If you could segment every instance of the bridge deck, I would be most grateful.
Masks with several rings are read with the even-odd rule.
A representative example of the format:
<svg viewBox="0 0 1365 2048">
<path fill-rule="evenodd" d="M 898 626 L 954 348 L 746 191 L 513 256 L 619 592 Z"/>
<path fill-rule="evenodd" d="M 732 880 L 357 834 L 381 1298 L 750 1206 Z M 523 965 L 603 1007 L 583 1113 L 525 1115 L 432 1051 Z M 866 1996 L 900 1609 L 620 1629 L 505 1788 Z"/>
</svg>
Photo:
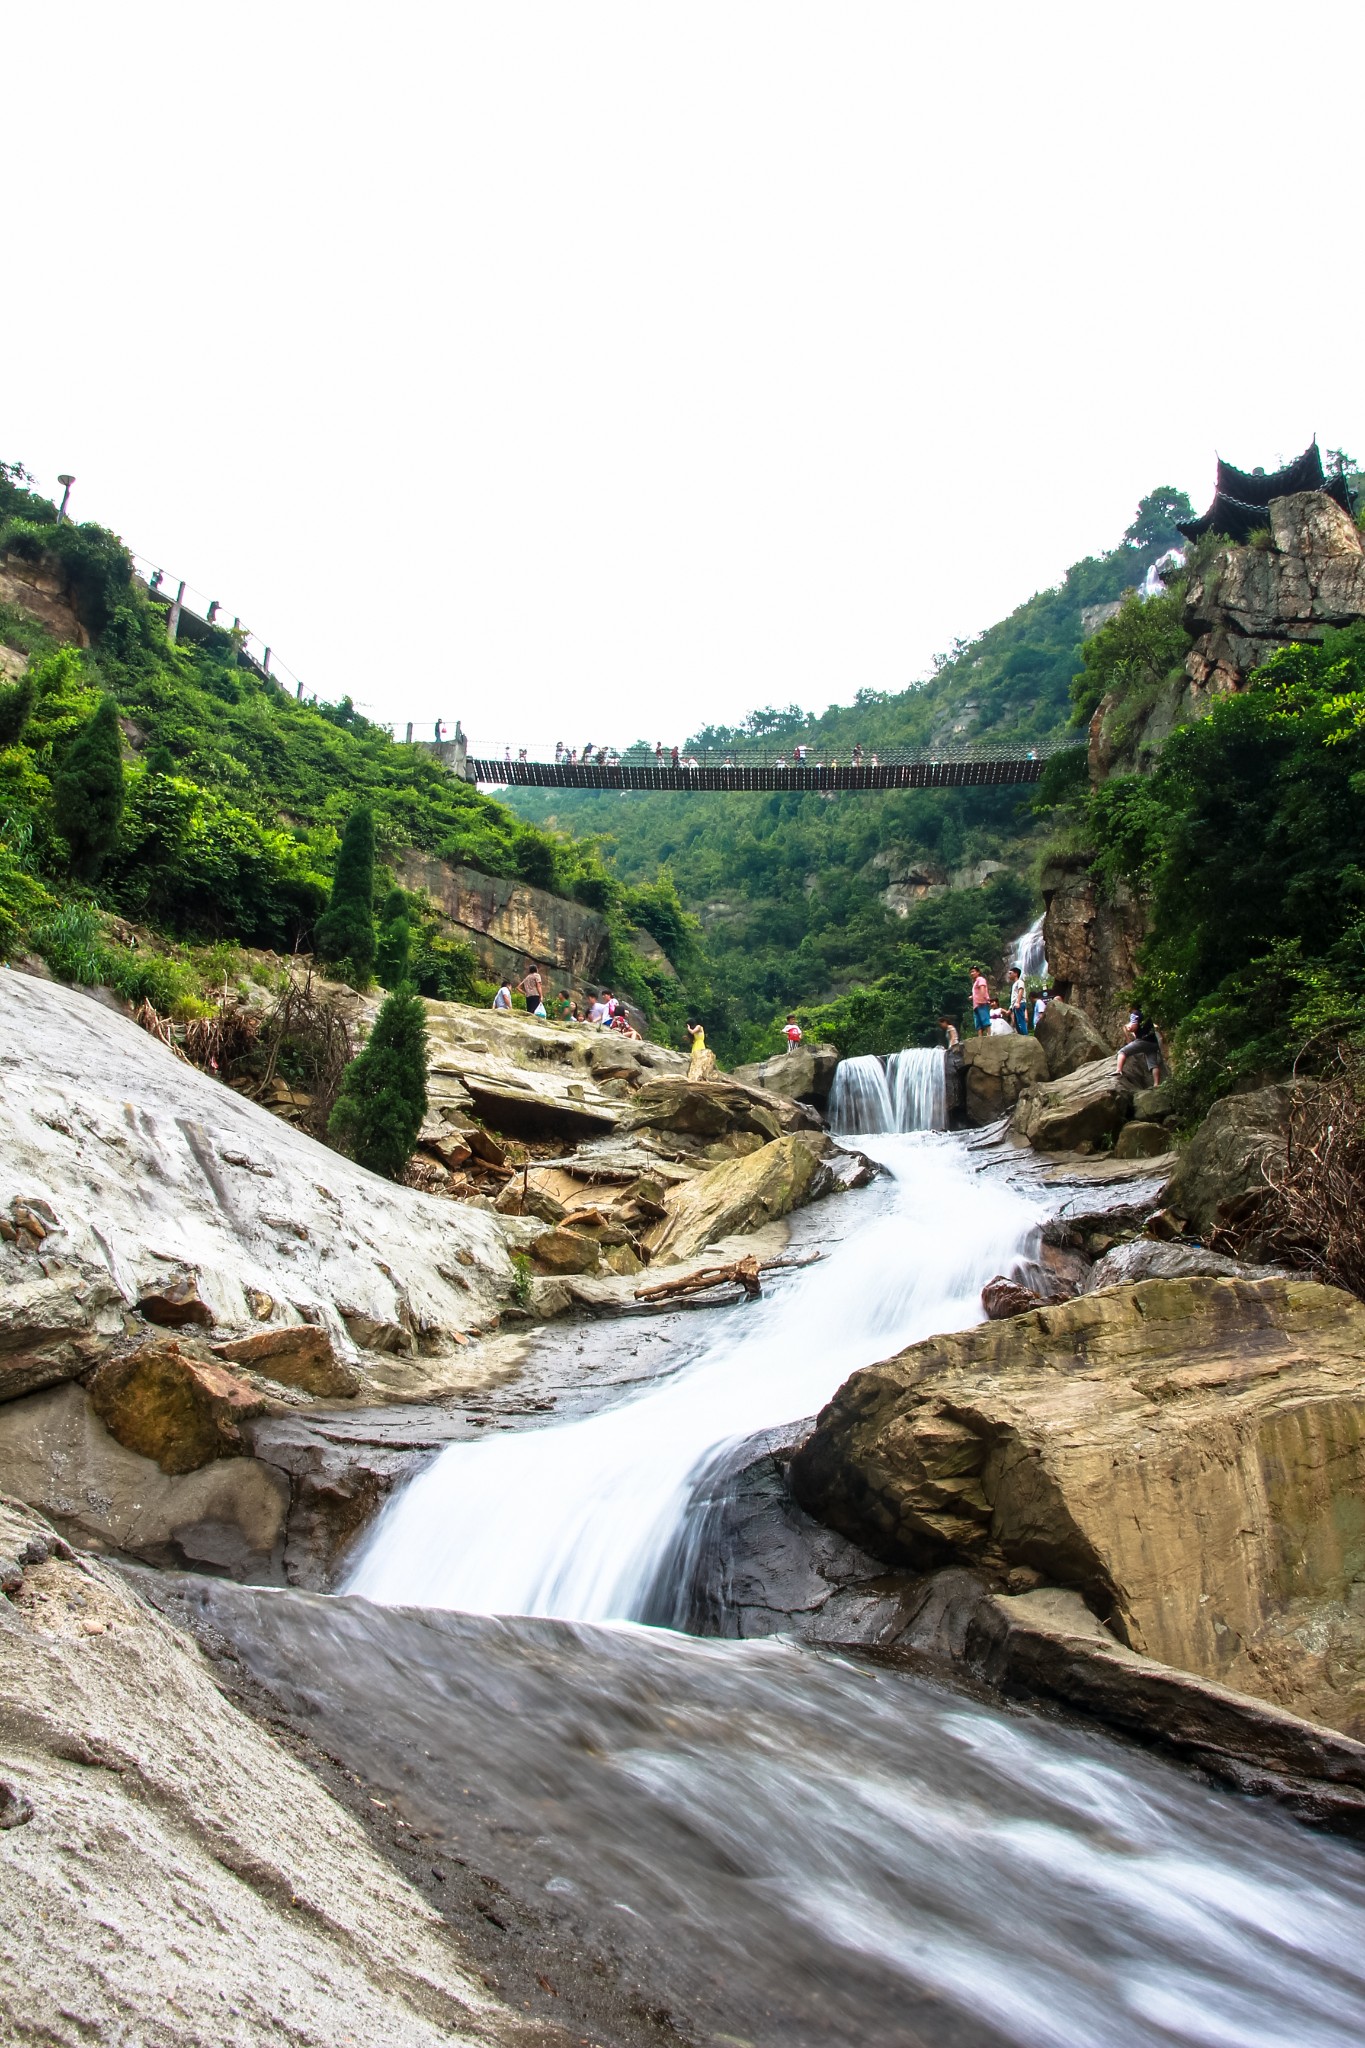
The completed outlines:
<svg viewBox="0 0 1365 2048">
<path fill-rule="evenodd" d="M 737 760 L 729 767 L 722 762 L 703 762 L 694 767 L 623 761 L 617 764 L 533 762 L 468 757 L 469 778 L 483 784 L 604 790 L 677 791 L 864 791 L 931 787 L 1029 784 L 1038 782 L 1056 746 L 1024 754 L 915 756 L 878 762 L 792 765 L 774 760 Z"/>
</svg>

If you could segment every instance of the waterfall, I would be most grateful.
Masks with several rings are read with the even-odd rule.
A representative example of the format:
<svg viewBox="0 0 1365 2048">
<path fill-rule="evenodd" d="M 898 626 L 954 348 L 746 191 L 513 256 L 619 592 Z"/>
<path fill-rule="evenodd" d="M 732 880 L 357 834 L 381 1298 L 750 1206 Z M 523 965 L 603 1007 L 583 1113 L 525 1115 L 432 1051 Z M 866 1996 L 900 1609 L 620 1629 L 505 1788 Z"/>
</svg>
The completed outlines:
<svg viewBox="0 0 1365 2048">
<path fill-rule="evenodd" d="M 386 1506 L 345 1587 L 381 1603 L 596 1620 L 643 1618 L 667 1603 L 660 1577 L 694 1499 L 728 1444 L 815 1413 L 853 1371 L 933 1334 L 979 1322 L 981 1287 L 1023 1257 L 1040 1213 L 1010 1186 L 976 1175 L 961 1144 L 944 1133 L 859 1137 L 889 1169 L 885 1179 L 830 1206 L 828 1254 L 812 1267 L 783 1277 L 754 1305 L 708 1313 L 703 1326 L 680 1328 L 673 1340 L 679 1368 L 635 1398 L 587 1418 L 450 1446 Z M 878 1062 L 860 1063 L 845 1091 L 849 1102 L 880 1101 L 870 1070 L 875 1067 L 886 1103 L 883 1130 L 934 1099 L 931 1062 L 941 1086 L 941 1054 L 905 1054 L 890 1086 Z M 626 1346 L 625 1324 L 594 1332 L 596 1344 Z"/>
<path fill-rule="evenodd" d="M 906 1049 L 892 1055 L 885 1065 L 879 1057 L 867 1055 L 842 1060 L 836 1071 L 829 1106 L 830 1127 L 838 1135 L 857 1136 L 944 1130 L 947 1124 L 945 1064 L 942 1049 Z"/>
<path fill-rule="evenodd" d="M 1014 941 L 1008 965 L 1018 964 L 1026 979 L 1047 979 L 1048 971 L 1043 934 L 1045 912 L 1039 915 L 1032 925 Z"/>
</svg>

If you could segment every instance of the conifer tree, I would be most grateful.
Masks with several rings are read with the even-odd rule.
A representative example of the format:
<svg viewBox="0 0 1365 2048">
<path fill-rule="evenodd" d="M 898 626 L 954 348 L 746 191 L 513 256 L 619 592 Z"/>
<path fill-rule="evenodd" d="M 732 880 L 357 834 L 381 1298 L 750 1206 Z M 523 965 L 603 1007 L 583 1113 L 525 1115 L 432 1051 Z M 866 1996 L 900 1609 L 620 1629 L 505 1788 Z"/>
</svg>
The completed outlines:
<svg viewBox="0 0 1365 2048">
<path fill-rule="evenodd" d="M 0 688 L 0 747 L 9 747 L 19 740 L 32 708 L 36 687 L 30 677 L 24 676 L 10 686 Z"/>
<path fill-rule="evenodd" d="M 105 696 L 95 712 L 70 742 L 52 781 L 53 820 L 70 850 L 73 873 L 82 880 L 94 881 L 115 843 L 124 803 L 124 774 L 122 762 L 122 739 L 115 700 Z"/>
<path fill-rule="evenodd" d="M 353 810 L 346 821 L 337 858 L 330 904 L 315 926 L 315 948 L 321 960 L 348 968 L 356 985 L 367 984 L 373 970 L 375 954 L 374 899 L 374 818 L 368 807 L 360 806 Z"/>
<path fill-rule="evenodd" d="M 361 1165 L 394 1180 L 400 1177 L 414 1149 L 427 1106 L 427 1046 L 425 1009 L 420 998 L 407 987 L 387 995 L 364 1049 L 346 1069 L 337 1103 L 329 1121 L 329 1135 Z"/>
<path fill-rule="evenodd" d="M 411 927 L 407 914 L 407 899 L 402 889 L 393 889 L 386 898 L 380 917 L 380 929 L 375 965 L 377 979 L 386 990 L 395 990 L 410 979 L 412 939 Z"/>
</svg>

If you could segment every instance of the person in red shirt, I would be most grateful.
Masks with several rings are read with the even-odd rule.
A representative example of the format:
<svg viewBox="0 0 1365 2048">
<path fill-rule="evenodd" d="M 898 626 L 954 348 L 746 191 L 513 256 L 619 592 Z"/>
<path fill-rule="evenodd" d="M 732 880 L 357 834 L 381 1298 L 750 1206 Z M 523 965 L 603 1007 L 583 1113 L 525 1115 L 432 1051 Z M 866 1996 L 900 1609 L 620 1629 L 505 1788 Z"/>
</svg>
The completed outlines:
<svg viewBox="0 0 1365 2048">
<path fill-rule="evenodd" d="M 788 1054 L 795 1052 L 802 1041 L 803 1034 L 794 1014 L 789 1014 L 784 1029 L 784 1036 L 786 1040 L 786 1050 Z"/>
</svg>

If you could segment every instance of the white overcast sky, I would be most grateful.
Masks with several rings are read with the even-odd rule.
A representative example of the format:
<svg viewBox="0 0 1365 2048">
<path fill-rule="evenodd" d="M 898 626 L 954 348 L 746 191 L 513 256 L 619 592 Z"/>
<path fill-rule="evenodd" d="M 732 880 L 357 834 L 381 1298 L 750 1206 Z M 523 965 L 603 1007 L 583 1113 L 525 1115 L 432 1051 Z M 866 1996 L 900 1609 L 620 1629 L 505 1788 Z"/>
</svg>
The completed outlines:
<svg viewBox="0 0 1365 2048">
<path fill-rule="evenodd" d="M 1297 452 L 1312 433 L 1365 457 L 1361 333 L 1365 272 L 1358 108 L 1365 26 L 1360 0 L 1190 0 L 1175 8 L 1113 4 L 807 4 L 807 0 L 488 0 L 484 3 L 35 5 L 0 4 L 7 278 L 0 336 L 0 458 L 23 461 L 45 486 L 74 471 L 73 506 L 241 615 L 313 689 L 398 723 L 459 717 L 484 746 L 672 739 L 770 702 L 823 706 L 925 675 L 935 650 L 974 633 L 1121 533 L 1141 492 L 1168 480 L 1207 500 L 1216 450 L 1247 466 Z"/>
</svg>

